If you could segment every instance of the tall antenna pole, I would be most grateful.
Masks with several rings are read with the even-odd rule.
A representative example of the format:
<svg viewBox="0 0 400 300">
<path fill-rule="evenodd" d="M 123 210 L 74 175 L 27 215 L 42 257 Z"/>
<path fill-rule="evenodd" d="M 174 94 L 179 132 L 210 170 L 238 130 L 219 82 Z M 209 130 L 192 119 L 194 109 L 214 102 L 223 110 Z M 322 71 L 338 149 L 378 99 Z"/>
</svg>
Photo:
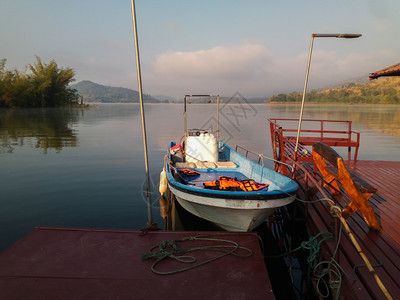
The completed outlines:
<svg viewBox="0 0 400 300">
<path fill-rule="evenodd" d="M 146 178 L 146 193 L 148 213 L 148 220 L 147 227 L 153 225 L 153 221 L 151 201 L 150 186 L 149 166 L 148 159 L 147 143 L 146 130 L 144 109 L 143 98 L 142 86 L 141 73 L 140 63 L 139 50 L 137 30 L 136 16 L 135 7 L 135 1 L 131 0 L 132 14 L 134 34 L 135 46 L 136 62 L 137 70 L 138 88 L 140 103 L 141 112 L 142 128 L 143 141 L 144 151 L 145 164 Z"/>
</svg>

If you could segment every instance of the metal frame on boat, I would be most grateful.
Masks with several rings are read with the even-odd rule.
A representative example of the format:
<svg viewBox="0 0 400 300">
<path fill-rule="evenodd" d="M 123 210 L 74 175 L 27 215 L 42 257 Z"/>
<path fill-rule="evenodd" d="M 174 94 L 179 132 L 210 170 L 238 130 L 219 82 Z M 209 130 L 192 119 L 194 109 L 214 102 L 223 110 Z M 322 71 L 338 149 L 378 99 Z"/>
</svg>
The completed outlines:
<svg viewBox="0 0 400 300">
<path fill-rule="evenodd" d="M 192 97 L 213 97 L 217 99 L 217 110 L 219 110 L 219 95 L 186 95 L 184 99 L 185 133 L 180 144 L 176 145 L 174 141 L 169 143 L 167 159 L 165 163 L 166 176 L 169 188 L 181 206 L 194 215 L 212 222 L 223 229 L 233 231 L 251 231 L 259 225 L 278 208 L 289 204 L 294 201 L 298 187 L 297 183 L 287 177 L 253 161 L 235 151 L 224 142 L 219 140 L 219 123 L 216 128 L 217 138 L 209 131 L 202 129 L 191 130 L 187 128 L 186 101 Z M 221 176 L 231 178 L 238 181 L 251 181 L 256 183 L 259 188 L 250 191 L 237 189 L 209 189 L 203 183 L 217 181 Z M 186 176 L 179 171 L 182 169 L 189 169 L 197 172 L 195 176 Z"/>
</svg>

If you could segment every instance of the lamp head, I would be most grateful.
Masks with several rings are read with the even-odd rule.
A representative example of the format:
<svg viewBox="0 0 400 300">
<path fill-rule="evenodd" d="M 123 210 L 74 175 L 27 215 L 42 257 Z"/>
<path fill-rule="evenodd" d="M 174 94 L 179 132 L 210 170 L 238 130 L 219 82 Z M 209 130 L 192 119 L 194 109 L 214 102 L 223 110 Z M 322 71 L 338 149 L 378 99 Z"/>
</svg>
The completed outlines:
<svg viewBox="0 0 400 300">
<path fill-rule="evenodd" d="M 316 33 L 312 34 L 312 37 L 327 37 L 344 38 L 349 39 L 354 38 L 358 38 L 362 36 L 362 34 L 314 34 Z"/>
</svg>

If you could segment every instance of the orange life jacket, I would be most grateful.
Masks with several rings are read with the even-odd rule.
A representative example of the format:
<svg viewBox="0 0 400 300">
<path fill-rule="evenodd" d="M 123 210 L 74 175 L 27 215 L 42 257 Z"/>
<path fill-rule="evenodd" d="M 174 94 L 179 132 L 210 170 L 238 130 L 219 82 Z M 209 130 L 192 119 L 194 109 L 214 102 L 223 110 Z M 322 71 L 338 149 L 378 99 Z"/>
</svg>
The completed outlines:
<svg viewBox="0 0 400 300">
<path fill-rule="evenodd" d="M 225 176 L 220 176 L 217 180 L 203 183 L 203 185 L 207 188 L 211 188 L 225 190 L 233 190 L 254 191 L 258 191 L 259 189 L 257 185 L 254 181 L 250 179 L 246 179 L 240 180 L 236 178 L 233 178 Z M 266 187 L 264 185 L 262 188 Z"/>
<path fill-rule="evenodd" d="M 240 183 L 240 188 L 245 191 L 258 191 L 258 188 L 253 180 L 241 180 Z"/>
<path fill-rule="evenodd" d="M 179 169 L 179 172 L 181 172 L 186 176 L 196 176 L 200 175 L 200 173 L 194 170 L 188 169 Z"/>
<path fill-rule="evenodd" d="M 223 176 L 220 176 L 216 182 L 218 183 L 216 183 L 220 190 L 221 189 L 225 189 L 223 190 L 229 189 L 241 187 L 238 181 L 234 178 L 227 177 Z"/>
<path fill-rule="evenodd" d="M 220 176 L 217 180 L 206 182 L 202 184 L 206 187 L 219 189 L 223 189 L 239 187 L 239 185 L 233 178 L 222 176 Z"/>
</svg>

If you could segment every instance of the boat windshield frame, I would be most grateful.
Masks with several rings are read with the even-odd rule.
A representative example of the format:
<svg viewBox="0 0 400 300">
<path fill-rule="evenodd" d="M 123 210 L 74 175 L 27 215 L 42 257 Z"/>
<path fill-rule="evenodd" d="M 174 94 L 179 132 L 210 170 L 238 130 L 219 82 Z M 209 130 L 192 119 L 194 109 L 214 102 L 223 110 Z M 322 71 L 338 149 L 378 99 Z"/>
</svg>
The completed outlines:
<svg viewBox="0 0 400 300">
<path fill-rule="evenodd" d="M 210 132 L 216 132 L 217 136 L 217 144 L 219 141 L 219 110 L 220 98 L 218 94 L 213 95 L 211 94 L 208 95 L 204 94 L 193 95 L 187 94 L 184 97 L 184 123 L 185 137 L 186 139 L 189 135 L 189 131 L 190 131 L 187 126 L 187 110 L 186 105 L 187 107 L 187 101 L 192 98 L 203 98 L 207 97 L 211 99 L 215 99 L 216 97 L 217 103 L 217 130 L 211 130 L 213 131 L 207 130 Z"/>
</svg>

